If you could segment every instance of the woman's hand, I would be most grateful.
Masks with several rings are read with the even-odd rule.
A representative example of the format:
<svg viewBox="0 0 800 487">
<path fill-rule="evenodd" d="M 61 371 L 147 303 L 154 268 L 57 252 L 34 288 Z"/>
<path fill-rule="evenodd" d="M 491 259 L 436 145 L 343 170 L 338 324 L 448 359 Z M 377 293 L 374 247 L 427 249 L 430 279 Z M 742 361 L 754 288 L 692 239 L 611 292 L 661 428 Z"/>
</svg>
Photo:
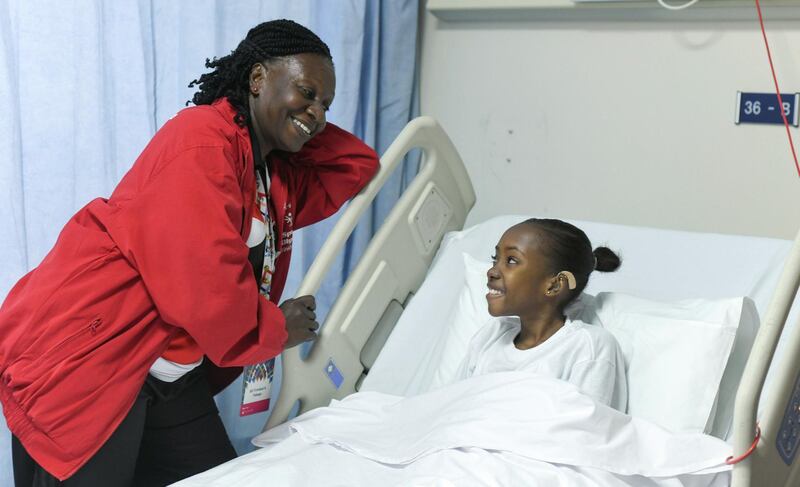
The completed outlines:
<svg viewBox="0 0 800 487">
<path fill-rule="evenodd" d="M 284 348 L 287 349 L 307 341 L 317 338 L 316 332 L 320 325 L 316 321 L 315 306 L 316 308 L 315 299 L 312 295 L 306 295 L 286 300 L 279 306 L 285 317 L 285 324 L 288 334 L 288 338 Z"/>
</svg>

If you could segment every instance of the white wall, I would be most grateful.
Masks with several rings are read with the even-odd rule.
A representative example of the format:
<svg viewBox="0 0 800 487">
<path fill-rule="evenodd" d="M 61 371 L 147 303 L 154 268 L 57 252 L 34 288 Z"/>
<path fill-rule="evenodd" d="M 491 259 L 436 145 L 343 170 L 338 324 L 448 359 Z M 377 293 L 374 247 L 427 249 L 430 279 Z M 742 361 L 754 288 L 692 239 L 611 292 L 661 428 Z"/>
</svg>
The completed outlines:
<svg viewBox="0 0 800 487">
<path fill-rule="evenodd" d="M 421 112 L 438 118 L 463 156 L 479 199 L 469 218 L 468 225 L 498 214 L 519 213 L 700 231 L 792 238 L 800 227 L 800 183 L 783 126 L 734 125 L 736 90 L 763 92 L 775 90 L 757 21 L 599 21 L 445 22 L 426 12 L 423 16 L 421 72 Z M 800 20 L 768 22 L 767 29 L 783 93 L 800 91 Z M 794 139 L 800 145 L 799 129 L 791 128 Z"/>
</svg>

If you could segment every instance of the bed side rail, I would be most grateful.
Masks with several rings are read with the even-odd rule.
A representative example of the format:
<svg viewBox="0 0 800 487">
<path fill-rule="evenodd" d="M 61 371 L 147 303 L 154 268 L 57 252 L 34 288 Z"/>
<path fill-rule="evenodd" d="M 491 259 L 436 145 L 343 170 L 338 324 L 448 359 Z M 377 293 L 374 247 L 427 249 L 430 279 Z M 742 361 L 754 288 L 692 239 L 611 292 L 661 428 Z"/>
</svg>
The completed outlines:
<svg viewBox="0 0 800 487">
<path fill-rule="evenodd" d="M 362 355 L 374 355 L 374 346 L 365 354 L 361 352 L 379 321 L 386 321 L 385 316 L 398 316 L 398 308 L 421 284 L 441 240 L 446 232 L 462 228 L 468 212 L 475 202 L 475 195 L 462 161 L 451 141 L 435 120 L 429 117 L 419 117 L 409 123 L 381 158 L 381 168 L 369 185 L 351 201 L 332 231 L 297 291 L 298 295 L 315 294 L 334 260 L 359 220 L 389 176 L 411 149 L 420 148 L 425 151 L 424 164 L 371 241 L 331 308 L 317 340 L 306 359 L 301 358 L 300 347 L 285 350 L 282 355 L 283 374 L 280 392 L 264 430 L 286 421 L 295 404 L 299 401 L 298 414 L 329 403 L 332 398 L 341 398 L 353 392 L 366 367 L 362 362 Z"/>
<path fill-rule="evenodd" d="M 784 338 L 783 349 L 778 363 L 772 363 L 776 348 L 800 284 L 800 233 L 798 233 L 785 264 L 776 289 L 754 343 L 736 396 L 733 425 L 733 444 L 735 456 L 744 454 L 754 442 L 757 418 L 761 431 L 761 439 L 752 455 L 733 467 L 732 487 L 786 487 L 800 485 L 800 462 L 795 461 L 800 439 L 800 399 L 800 326 L 793 327 Z M 764 398 L 766 402 L 761 405 L 760 419 L 756 416 L 768 371 L 771 375 L 770 385 Z"/>
</svg>

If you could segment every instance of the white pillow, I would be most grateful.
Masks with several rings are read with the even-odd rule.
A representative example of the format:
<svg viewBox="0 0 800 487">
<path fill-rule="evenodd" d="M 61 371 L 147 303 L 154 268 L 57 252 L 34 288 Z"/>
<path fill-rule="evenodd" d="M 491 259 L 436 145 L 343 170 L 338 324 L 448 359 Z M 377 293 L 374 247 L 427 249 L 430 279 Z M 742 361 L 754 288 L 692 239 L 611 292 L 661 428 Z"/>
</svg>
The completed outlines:
<svg viewBox="0 0 800 487">
<path fill-rule="evenodd" d="M 491 320 L 485 296 L 487 291 L 487 271 L 492 266 L 491 262 L 482 262 L 463 252 L 464 277 L 461 290 L 448 315 L 447 330 L 441 335 L 442 341 L 438 349 L 440 356 L 438 365 L 431 384 L 431 388 L 435 389 L 452 382 L 459 366 L 466 353 L 471 339 L 481 326 Z"/>
<path fill-rule="evenodd" d="M 592 305 L 583 310 L 581 318 L 585 321 L 599 324 L 609 330 L 618 340 L 625 358 L 628 380 L 628 414 L 648 419 L 676 432 L 707 432 L 722 437 L 726 435 L 731 422 L 733 397 L 758 324 L 758 316 L 752 301 L 744 297 L 713 300 L 684 300 L 668 303 L 653 301 L 619 293 L 598 293 Z M 737 354 L 727 372 L 726 387 L 720 388 L 738 330 L 742 331 L 737 348 Z M 714 413 L 718 398 L 723 406 L 716 421 Z M 742 362 L 740 367 L 733 362 Z"/>
</svg>

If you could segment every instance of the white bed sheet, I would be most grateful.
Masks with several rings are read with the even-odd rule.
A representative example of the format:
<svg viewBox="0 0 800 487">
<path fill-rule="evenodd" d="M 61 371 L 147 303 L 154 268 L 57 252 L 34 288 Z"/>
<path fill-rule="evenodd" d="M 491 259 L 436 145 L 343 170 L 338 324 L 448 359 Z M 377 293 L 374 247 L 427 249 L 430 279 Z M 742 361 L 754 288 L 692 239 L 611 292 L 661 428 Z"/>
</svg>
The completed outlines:
<svg viewBox="0 0 800 487">
<path fill-rule="evenodd" d="M 266 448 L 176 484 L 182 487 L 212 485 L 362 485 L 366 486 L 421 485 L 501 485 L 667 487 L 679 486 L 706 487 L 728 485 L 730 467 L 723 464 L 732 449 L 722 441 L 702 434 L 672 434 L 651 423 L 625 415 L 584 395 L 572 384 L 523 372 L 508 372 L 475 377 L 432 392 L 407 398 L 371 392 L 356 393 L 327 407 L 315 409 L 255 439 Z"/>
<path fill-rule="evenodd" d="M 327 486 L 404 487 L 499 487 L 503 486 L 560 487 L 729 487 L 731 475 L 727 472 L 705 475 L 688 475 L 670 479 L 653 480 L 637 476 L 625 477 L 591 469 L 560 465 L 517 458 L 512 455 L 476 449 L 446 450 L 437 454 L 426 456 L 409 468 L 401 468 L 368 461 L 329 444 L 308 444 L 297 434 L 285 441 L 243 456 L 173 485 L 175 487 L 213 487 L 226 486 L 249 487 Z M 536 483 L 530 483 L 531 478 L 539 479 Z"/>
<path fill-rule="evenodd" d="M 593 294 L 604 291 L 623 292 L 644 298 L 667 301 L 692 298 L 717 298 L 748 296 L 754 300 L 761 316 L 765 313 L 792 242 L 778 239 L 688 232 L 569 220 L 586 232 L 594 247 L 605 245 L 617 251 L 624 261 L 617 273 L 594 273 L 585 291 Z M 503 232 L 509 227 L 528 218 L 523 214 L 497 217 L 464 230 L 446 235 L 425 281 L 408 305 L 362 386 L 361 391 L 376 391 L 400 395 L 416 394 L 428 390 L 435 371 L 436 347 L 443 327 L 431 326 L 436 323 L 447 323 L 453 302 L 459 298 L 460 286 L 451 283 L 463 281 L 462 252 L 481 260 L 487 260 Z M 793 326 L 797 312 L 796 306 L 790 315 L 787 328 Z M 777 356 L 783 352 L 779 344 Z"/>
</svg>

